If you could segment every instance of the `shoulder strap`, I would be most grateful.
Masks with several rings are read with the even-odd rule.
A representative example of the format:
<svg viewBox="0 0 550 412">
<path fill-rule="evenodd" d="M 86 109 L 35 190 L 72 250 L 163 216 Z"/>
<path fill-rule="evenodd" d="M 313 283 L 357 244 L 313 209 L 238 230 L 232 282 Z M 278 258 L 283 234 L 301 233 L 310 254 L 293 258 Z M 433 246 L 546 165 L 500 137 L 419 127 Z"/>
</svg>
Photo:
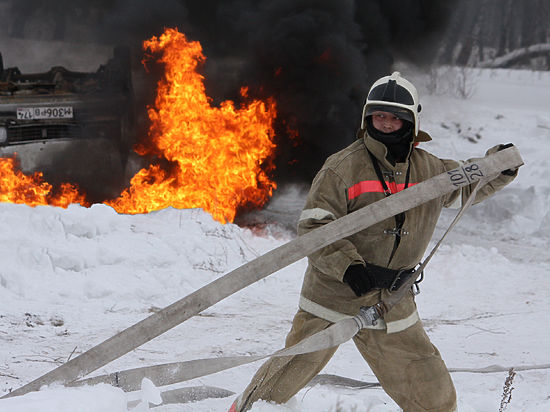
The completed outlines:
<svg viewBox="0 0 550 412">
<path fill-rule="evenodd" d="M 395 240 L 394 245 L 387 264 L 389 266 L 395 254 L 400 243 L 401 237 L 403 233 L 402 230 L 406 217 L 405 212 L 398 213 L 394 216 L 396 224 L 395 228 L 391 234 L 395 235 Z M 384 190 L 384 195 L 387 197 L 393 194 L 392 193 L 387 184 L 384 178 L 378 161 L 371 151 L 367 149 L 367 151 L 370 157 L 376 174 Z M 407 169 L 405 182 L 404 189 L 407 189 L 409 182 L 411 165 L 410 164 L 410 155 Z"/>
</svg>

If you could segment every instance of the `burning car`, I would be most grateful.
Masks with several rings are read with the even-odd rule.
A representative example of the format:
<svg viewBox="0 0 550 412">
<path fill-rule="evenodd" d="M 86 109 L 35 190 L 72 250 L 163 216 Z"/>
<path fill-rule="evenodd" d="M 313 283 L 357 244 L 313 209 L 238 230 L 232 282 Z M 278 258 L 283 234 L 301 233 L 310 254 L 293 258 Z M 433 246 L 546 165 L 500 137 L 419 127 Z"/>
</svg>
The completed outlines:
<svg viewBox="0 0 550 412">
<path fill-rule="evenodd" d="M 7 158 L 0 160 L 0 201 L 36 205 L 51 205 L 64 207 L 75 202 L 85 206 L 95 203 L 103 203 L 124 214 L 144 213 L 169 207 L 182 208 L 202 208 L 220 222 L 233 222 L 237 212 L 261 207 L 270 199 L 277 184 L 271 177 L 276 149 L 274 123 L 277 115 L 275 99 L 269 97 L 261 99 L 249 97 L 247 85 L 240 88 L 242 100 L 237 104 L 229 99 L 213 106 L 213 99 L 207 95 L 203 76 L 198 69 L 206 59 L 199 41 L 190 41 L 176 29 L 167 28 L 159 37 L 155 36 L 143 42 L 145 72 L 149 75 L 150 64 L 159 77 L 147 80 L 134 66 L 137 86 L 136 100 L 147 104 L 136 104 L 136 122 L 132 113 L 133 94 L 129 66 L 129 53 L 115 49 L 114 58 L 95 73 L 78 73 L 55 67 L 45 74 L 23 75 L 15 68 L 0 71 L 0 154 Z M 153 102 L 148 100 L 153 82 L 156 86 Z M 147 107 L 146 114 L 139 109 Z"/>
<path fill-rule="evenodd" d="M 133 93 L 131 75 L 130 53 L 127 47 L 115 47 L 113 57 L 93 73 L 71 71 L 61 66 L 53 67 L 47 72 L 32 74 L 24 74 L 16 67 L 4 68 L 0 57 L 0 157 L 16 157 L 20 169 L 26 173 L 43 172 L 45 178 L 52 183 L 68 181 L 84 188 L 90 200 L 101 200 L 118 194 L 123 183 L 126 164 L 134 137 Z"/>
</svg>

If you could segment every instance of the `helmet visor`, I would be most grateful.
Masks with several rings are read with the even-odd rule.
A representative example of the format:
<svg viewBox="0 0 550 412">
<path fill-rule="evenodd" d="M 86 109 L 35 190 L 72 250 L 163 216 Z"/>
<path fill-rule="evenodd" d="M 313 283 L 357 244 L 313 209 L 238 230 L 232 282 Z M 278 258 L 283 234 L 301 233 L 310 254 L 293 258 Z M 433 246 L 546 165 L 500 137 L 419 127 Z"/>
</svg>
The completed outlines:
<svg viewBox="0 0 550 412">
<path fill-rule="evenodd" d="M 391 113 L 400 119 L 408 121 L 414 124 L 414 117 L 411 111 L 403 108 L 387 105 L 369 105 L 366 111 L 365 116 L 369 116 L 376 112 L 380 111 L 387 112 Z"/>
</svg>

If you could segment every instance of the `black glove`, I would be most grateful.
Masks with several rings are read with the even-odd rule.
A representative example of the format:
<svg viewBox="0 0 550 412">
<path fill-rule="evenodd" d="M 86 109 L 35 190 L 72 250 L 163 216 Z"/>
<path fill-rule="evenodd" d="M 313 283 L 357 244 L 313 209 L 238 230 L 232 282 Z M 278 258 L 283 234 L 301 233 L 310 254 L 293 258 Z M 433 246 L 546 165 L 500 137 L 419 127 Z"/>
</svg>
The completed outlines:
<svg viewBox="0 0 550 412">
<path fill-rule="evenodd" d="M 363 265 L 359 264 L 349 265 L 343 277 L 343 282 L 348 284 L 355 294 L 359 297 L 363 295 L 369 291 L 374 288 L 375 283 L 374 278 L 367 270 Z"/>
<path fill-rule="evenodd" d="M 517 173 L 517 169 L 507 169 L 501 172 L 504 175 L 509 176 L 513 176 Z M 507 143 L 509 144 L 502 144 L 498 147 L 497 151 L 500 151 L 508 148 L 514 146 L 512 143 Z"/>
</svg>

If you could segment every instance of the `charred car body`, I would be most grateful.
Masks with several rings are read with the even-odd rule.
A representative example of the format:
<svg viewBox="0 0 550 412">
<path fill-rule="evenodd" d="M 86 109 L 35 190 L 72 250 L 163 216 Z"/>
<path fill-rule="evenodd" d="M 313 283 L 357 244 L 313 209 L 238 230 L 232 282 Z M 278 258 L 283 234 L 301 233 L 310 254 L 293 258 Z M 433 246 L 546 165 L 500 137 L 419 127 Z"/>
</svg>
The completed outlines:
<svg viewBox="0 0 550 412">
<path fill-rule="evenodd" d="M 16 156 L 22 171 L 26 173 L 43 172 L 46 180 L 53 184 L 64 182 L 76 183 L 87 194 L 91 201 L 100 201 L 117 195 L 124 182 L 124 172 L 134 136 L 133 97 L 129 49 L 125 47 L 115 47 L 113 58 L 95 72 L 90 73 L 70 71 L 62 67 L 52 67 L 48 72 L 33 74 L 22 74 L 17 67 L 4 69 L 0 55 L 0 157 Z"/>
</svg>

